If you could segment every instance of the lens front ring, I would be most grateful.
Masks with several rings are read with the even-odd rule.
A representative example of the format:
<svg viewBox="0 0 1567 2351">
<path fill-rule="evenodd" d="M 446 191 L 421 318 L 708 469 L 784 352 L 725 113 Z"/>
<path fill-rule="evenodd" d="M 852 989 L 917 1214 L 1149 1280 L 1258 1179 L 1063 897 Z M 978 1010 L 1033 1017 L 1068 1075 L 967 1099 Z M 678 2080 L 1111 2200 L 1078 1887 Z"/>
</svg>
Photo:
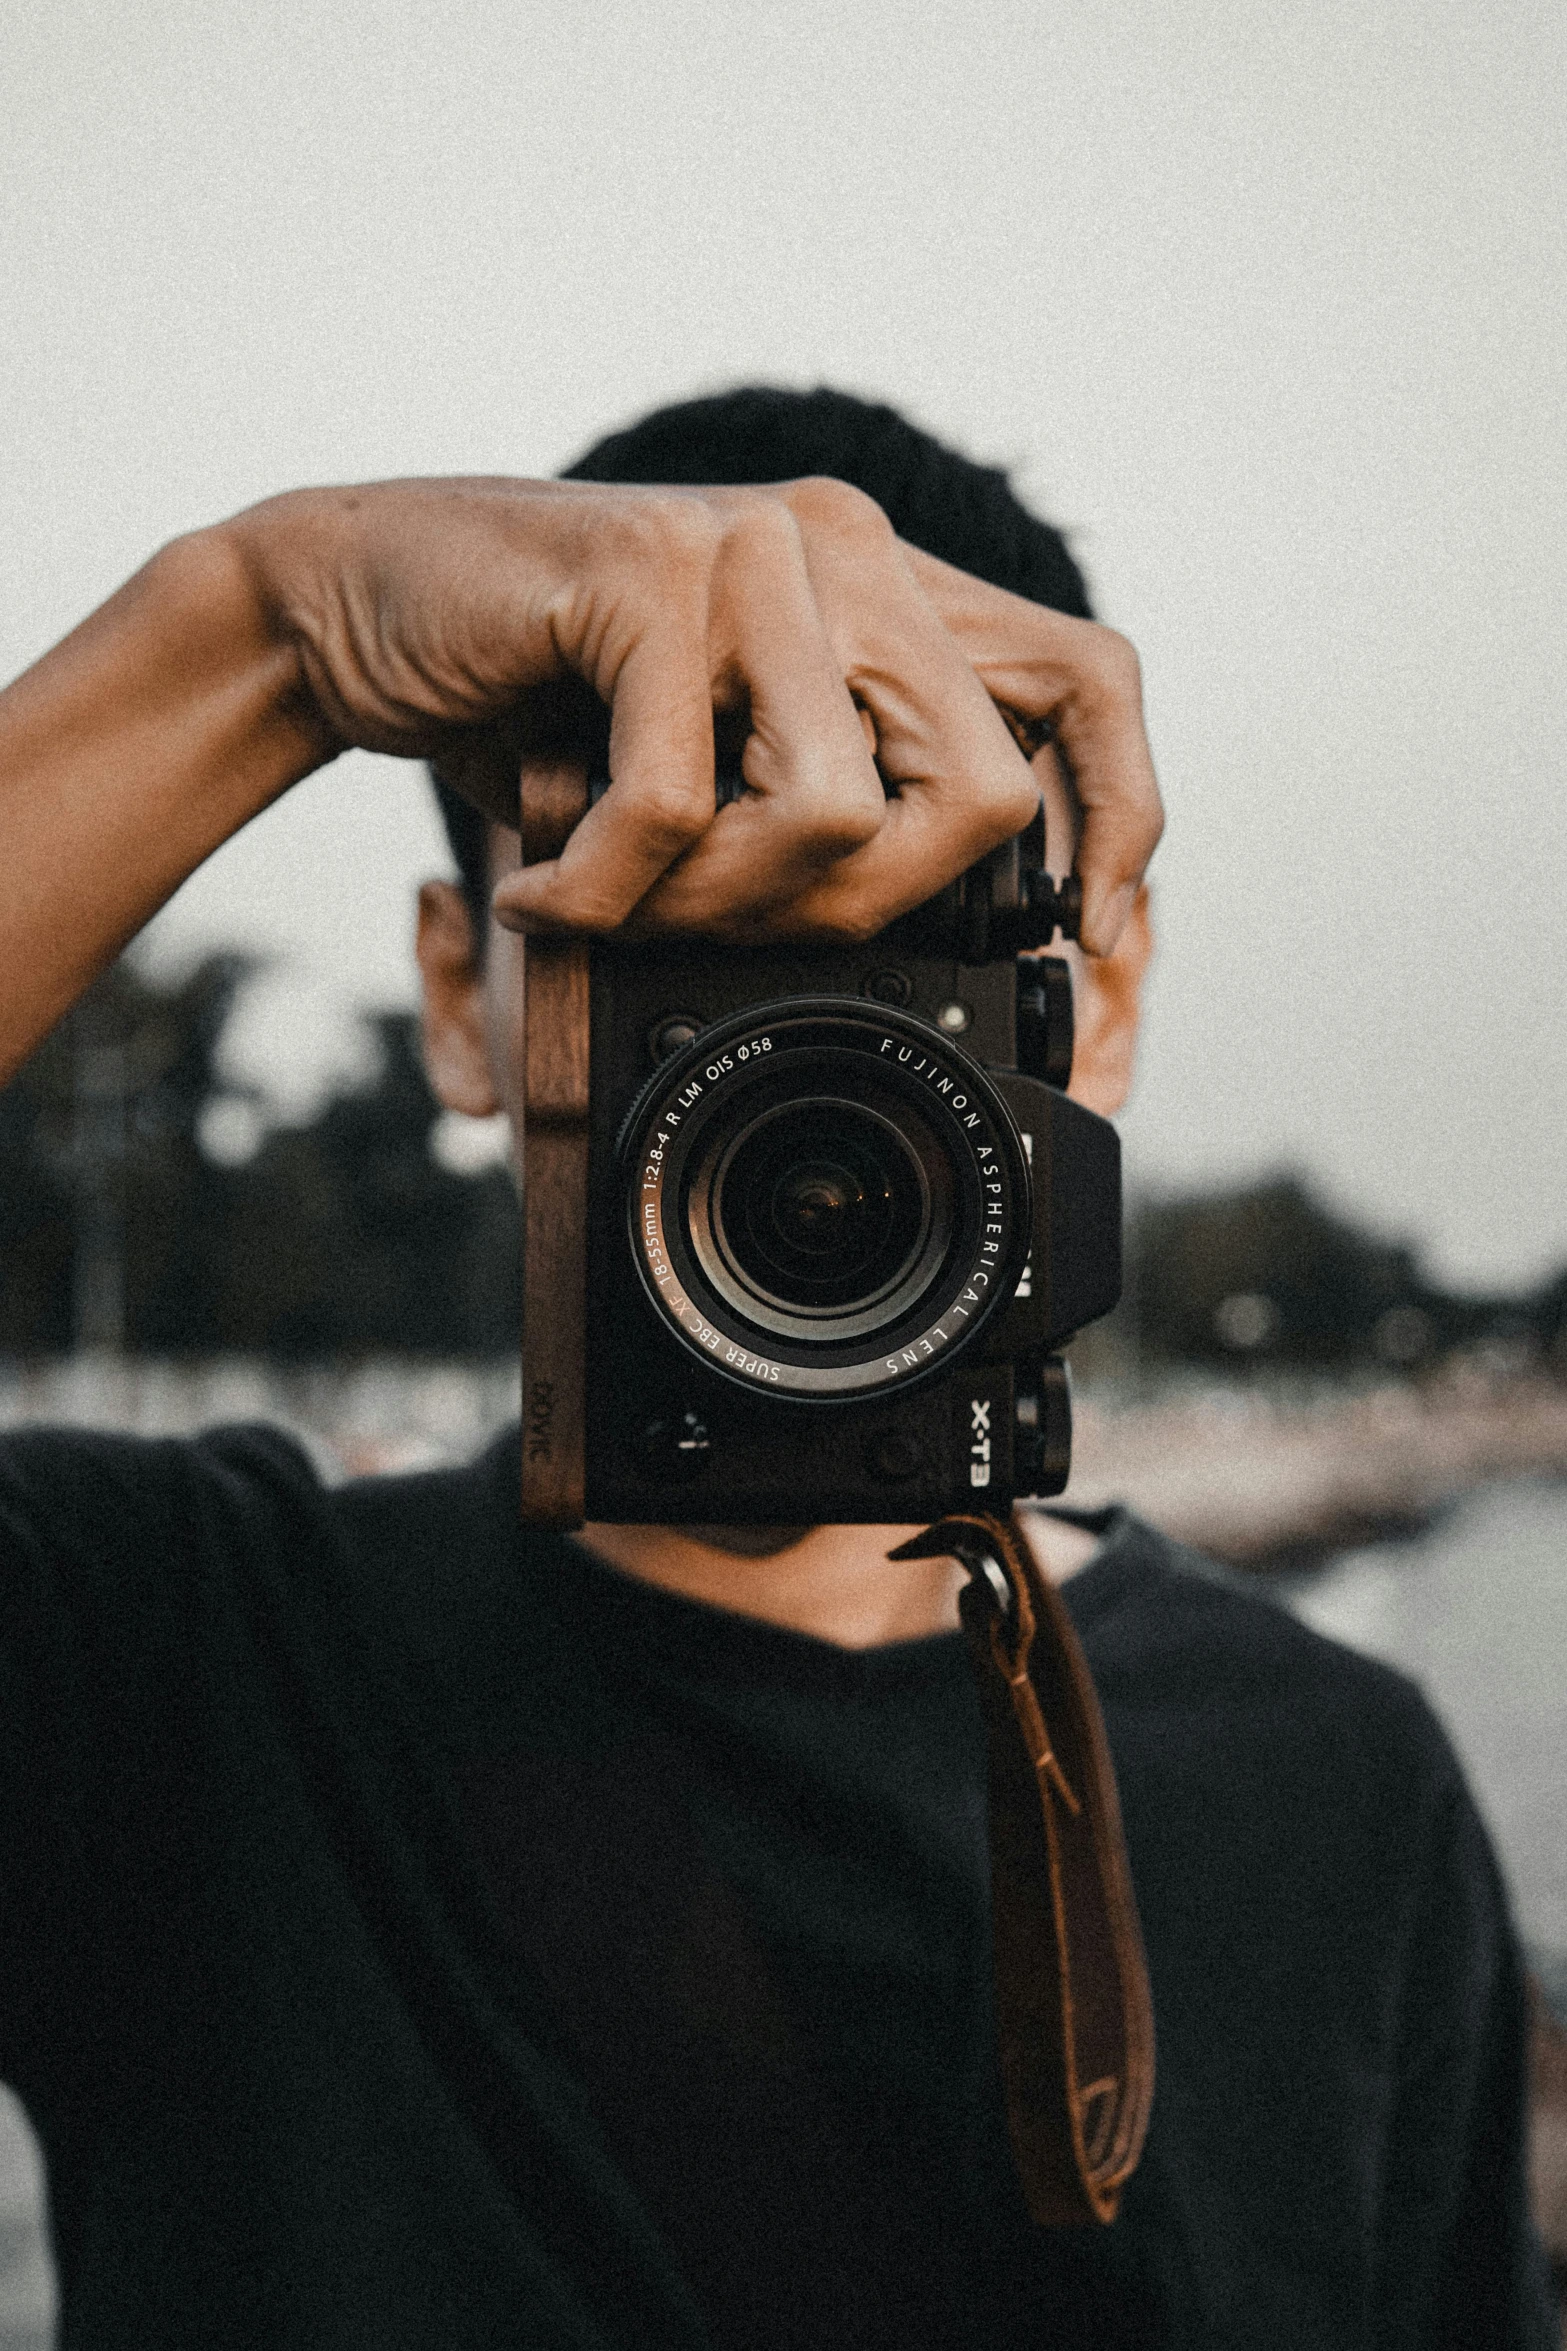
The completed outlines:
<svg viewBox="0 0 1567 2351">
<path fill-rule="evenodd" d="M 620 1144 L 630 1243 L 642 1285 L 660 1319 L 689 1350 L 734 1384 L 797 1399 L 869 1398 L 927 1376 L 968 1345 L 1012 1295 L 1026 1256 L 1031 1204 L 1028 1168 L 1013 1121 L 979 1064 L 914 1018 L 856 998 L 796 998 L 751 1009 L 706 1029 L 685 1052 L 658 1070 L 626 1118 Z"/>
</svg>

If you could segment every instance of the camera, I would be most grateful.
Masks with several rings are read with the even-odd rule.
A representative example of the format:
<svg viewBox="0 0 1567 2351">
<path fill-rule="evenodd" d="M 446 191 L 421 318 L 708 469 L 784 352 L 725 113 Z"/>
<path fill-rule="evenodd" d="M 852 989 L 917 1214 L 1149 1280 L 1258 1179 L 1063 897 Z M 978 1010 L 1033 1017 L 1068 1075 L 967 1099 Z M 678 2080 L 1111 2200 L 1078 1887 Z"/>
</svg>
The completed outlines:
<svg viewBox="0 0 1567 2351">
<path fill-rule="evenodd" d="M 1023 832 L 871 941 L 851 947 L 742 947 L 684 938 L 528 941 L 525 991 L 523 1517 L 529 1524 L 913 1522 L 1060 1492 L 1070 1463 L 1070 1403 L 1060 1345 L 1120 1295 L 1119 1140 L 1109 1123 L 1068 1099 L 1073 1013 L 1068 966 L 1038 949 L 1076 928 L 1076 884 L 1048 874 L 1042 809 Z"/>
</svg>

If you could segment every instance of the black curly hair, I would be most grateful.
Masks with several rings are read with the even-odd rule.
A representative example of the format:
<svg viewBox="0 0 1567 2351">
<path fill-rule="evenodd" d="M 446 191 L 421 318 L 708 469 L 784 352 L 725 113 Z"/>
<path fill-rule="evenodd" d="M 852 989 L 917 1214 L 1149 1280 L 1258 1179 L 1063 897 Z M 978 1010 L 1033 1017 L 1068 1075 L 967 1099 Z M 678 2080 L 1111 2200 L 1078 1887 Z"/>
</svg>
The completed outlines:
<svg viewBox="0 0 1567 2351">
<path fill-rule="evenodd" d="M 825 475 L 852 483 L 879 503 L 903 539 L 981 579 L 1066 613 L 1092 618 L 1084 578 L 1061 533 L 1023 506 L 1003 469 L 980 465 L 908 421 L 896 409 L 823 386 L 807 392 L 759 386 L 742 387 L 666 407 L 601 440 L 563 471 L 563 478 L 603 482 L 743 484 Z M 486 820 L 432 773 L 432 782 L 480 941 L 486 934 L 489 892 Z"/>
</svg>

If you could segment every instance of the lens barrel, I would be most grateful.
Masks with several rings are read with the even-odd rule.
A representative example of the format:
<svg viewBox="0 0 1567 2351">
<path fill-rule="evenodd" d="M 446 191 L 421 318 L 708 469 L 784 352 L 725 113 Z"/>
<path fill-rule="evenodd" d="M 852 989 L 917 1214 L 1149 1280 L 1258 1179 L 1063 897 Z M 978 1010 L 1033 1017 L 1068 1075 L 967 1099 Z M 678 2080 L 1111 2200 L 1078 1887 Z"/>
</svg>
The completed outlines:
<svg viewBox="0 0 1567 2351">
<path fill-rule="evenodd" d="M 977 1062 L 915 1017 L 849 997 L 782 999 L 716 1023 L 658 1069 L 627 1117 L 619 1143 L 628 1236 L 643 1287 L 665 1327 L 724 1379 L 785 1398 L 865 1398 L 940 1371 L 1012 1296 L 1028 1252 L 1030 1172 L 1011 1115 Z"/>
</svg>

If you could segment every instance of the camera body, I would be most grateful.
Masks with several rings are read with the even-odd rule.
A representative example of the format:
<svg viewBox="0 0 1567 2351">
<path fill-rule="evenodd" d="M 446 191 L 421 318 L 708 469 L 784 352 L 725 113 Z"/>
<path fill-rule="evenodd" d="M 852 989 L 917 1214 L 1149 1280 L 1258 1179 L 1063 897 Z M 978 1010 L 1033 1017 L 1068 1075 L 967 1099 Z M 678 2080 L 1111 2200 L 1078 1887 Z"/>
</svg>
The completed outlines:
<svg viewBox="0 0 1567 2351">
<path fill-rule="evenodd" d="M 525 1265 L 523 1517 L 535 1523 L 905 1523 L 1061 1491 L 1070 1461 L 1070 1406 L 1059 1345 L 1114 1304 L 1120 1289 L 1120 1167 L 1115 1129 L 1066 1097 L 1072 1050 L 1071 979 L 1063 961 L 1032 951 L 1073 922 L 1072 885 L 1057 889 L 1045 868 L 1042 816 L 938 897 L 861 946 L 740 948 L 684 938 L 529 944 L 529 1113 L 524 1130 Z M 580 1357 L 568 1318 L 580 1264 Z"/>
</svg>

